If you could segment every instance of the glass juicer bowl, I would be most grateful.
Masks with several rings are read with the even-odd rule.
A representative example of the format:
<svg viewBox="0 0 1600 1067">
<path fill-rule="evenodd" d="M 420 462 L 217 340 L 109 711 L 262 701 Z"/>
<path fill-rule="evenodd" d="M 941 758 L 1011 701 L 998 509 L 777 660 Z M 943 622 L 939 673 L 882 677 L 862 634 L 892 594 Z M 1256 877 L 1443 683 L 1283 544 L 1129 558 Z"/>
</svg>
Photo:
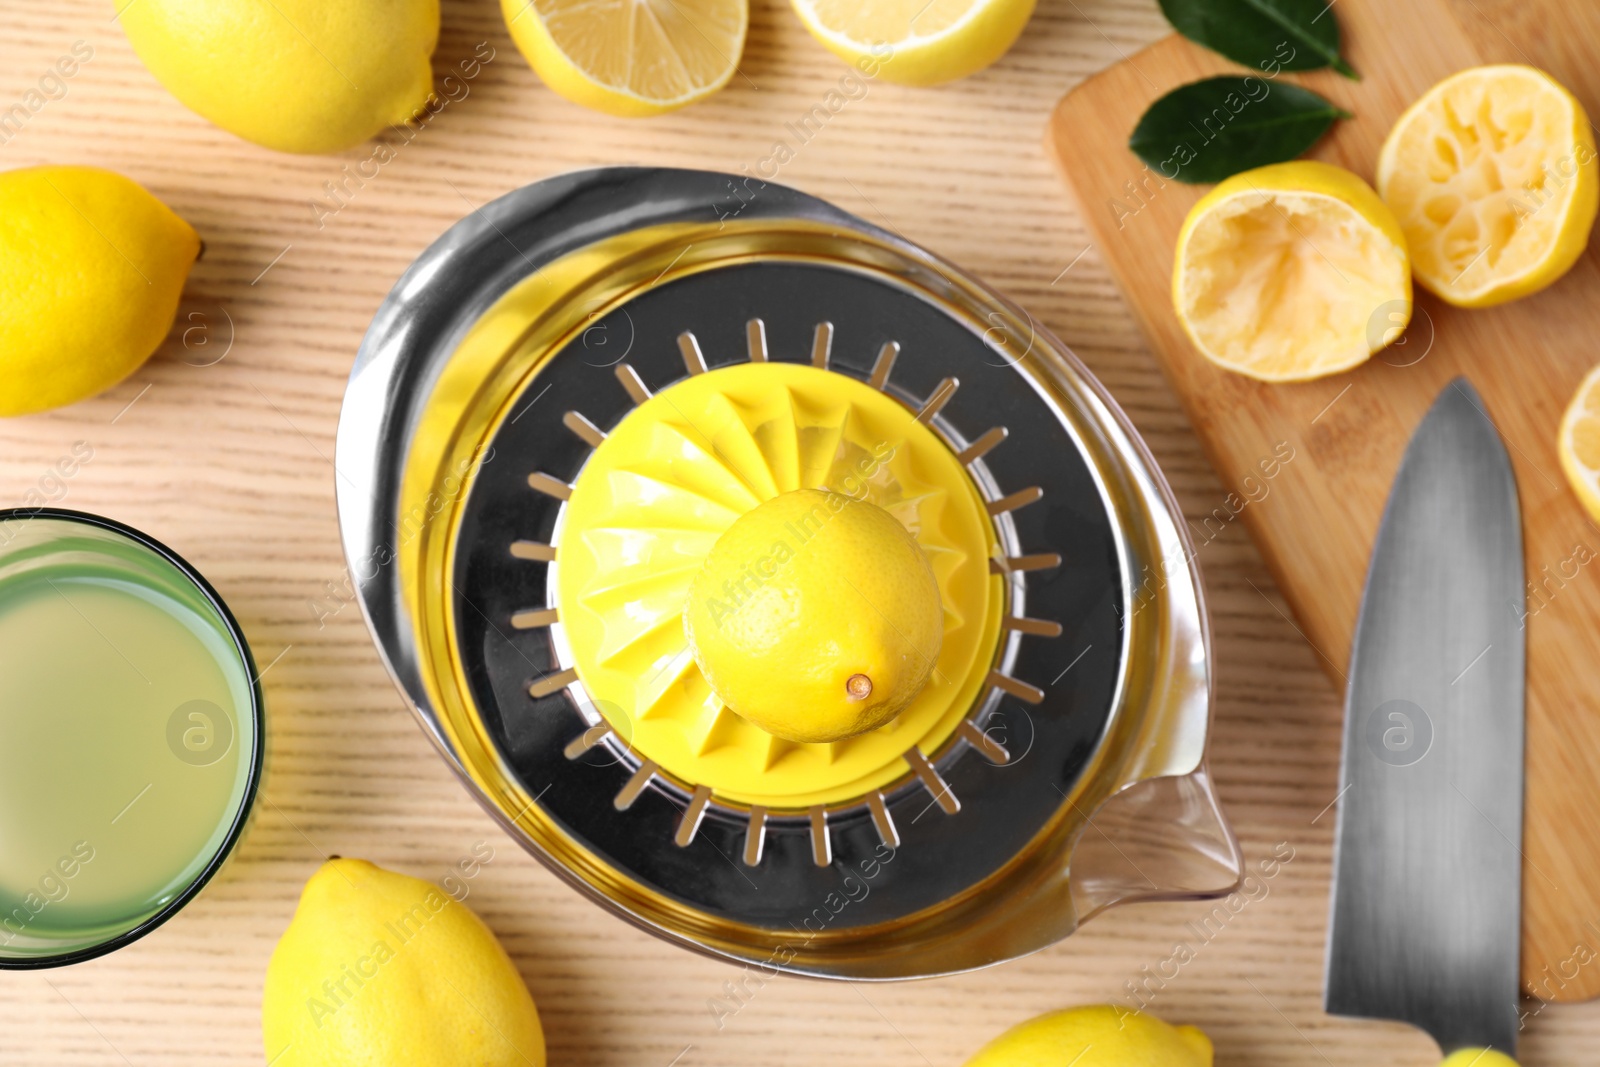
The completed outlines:
<svg viewBox="0 0 1600 1067">
<path fill-rule="evenodd" d="M 1243 861 L 1203 765 L 1212 694 L 1204 597 L 1184 523 L 1164 480 L 1124 414 L 1067 348 L 1016 306 L 942 259 L 822 201 L 775 184 L 702 171 L 608 167 L 563 175 L 509 193 L 454 225 L 408 269 L 376 314 L 351 374 L 338 431 L 339 506 L 346 556 L 380 654 L 431 740 L 468 788 L 522 846 L 603 907 L 666 939 L 726 959 L 814 977 L 889 979 L 952 973 L 1001 962 L 1055 943 L 1100 909 L 1129 901 L 1220 896 L 1238 885 Z M 719 531 L 764 498 L 807 485 L 879 502 L 904 521 L 934 561 L 948 620 L 935 682 L 887 727 L 831 746 L 784 743 L 721 707 L 698 674 L 677 617 L 690 576 Z"/>
</svg>

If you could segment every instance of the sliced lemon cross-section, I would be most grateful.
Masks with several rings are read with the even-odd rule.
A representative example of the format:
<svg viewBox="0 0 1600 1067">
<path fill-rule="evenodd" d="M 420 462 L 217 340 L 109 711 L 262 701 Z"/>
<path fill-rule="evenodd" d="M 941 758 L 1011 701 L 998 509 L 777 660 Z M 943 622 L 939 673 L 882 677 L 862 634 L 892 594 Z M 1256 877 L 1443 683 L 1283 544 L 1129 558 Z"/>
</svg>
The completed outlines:
<svg viewBox="0 0 1600 1067">
<path fill-rule="evenodd" d="M 700 101 L 724 87 L 737 70 L 748 29 L 748 0 L 502 0 L 501 7 L 514 41 L 539 77 L 554 91 L 573 102 L 618 116 L 645 116 L 663 113 Z"/>
<path fill-rule="evenodd" d="M 1034 11 L 1034 0 L 792 0 L 794 9 L 810 33 L 829 50 L 870 76 L 905 85 L 930 85 L 956 80 L 981 70 L 999 59 L 1017 39 Z"/>
<path fill-rule="evenodd" d="M 1219 366 L 1264 381 L 1302 381 L 1348 370 L 1396 338 L 1411 314 L 1411 278 L 1405 239 L 1393 215 L 1371 188 L 1350 171 L 1321 162 L 1299 161 L 1253 169 L 1228 178 L 1193 207 L 1179 234 L 1173 277 L 1173 301 L 1178 318 L 1202 355 Z"/>
<path fill-rule="evenodd" d="M 1600 366 L 1596 366 L 1584 379 L 1567 407 L 1559 429 L 1558 452 L 1564 473 L 1586 511 L 1596 522 L 1600 522 Z"/>
<path fill-rule="evenodd" d="M 1590 121 L 1578 101 L 1548 74 L 1526 65 L 1496 65 L 1467 69 L 1439 82 L 1401 116 L 1384 144 L 1378 162 L 1377 189 L 1398 217 L 1408 240 L 1417 282 L 1446 301 L 1460 306 L 1482 307 L 1524 296 L 1548 286 L 1568 270 L 1584 250 L 1600 196 Z"/>
</svg>

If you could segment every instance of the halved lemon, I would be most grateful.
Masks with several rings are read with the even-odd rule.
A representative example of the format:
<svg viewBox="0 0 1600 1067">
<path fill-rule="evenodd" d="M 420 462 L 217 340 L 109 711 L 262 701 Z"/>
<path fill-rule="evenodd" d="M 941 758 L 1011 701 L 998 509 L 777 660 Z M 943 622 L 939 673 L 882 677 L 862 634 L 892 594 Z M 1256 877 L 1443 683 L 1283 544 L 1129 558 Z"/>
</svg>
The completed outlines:
<svg viewBox="0 0 1600 1067">
<path fill-rule="evenodd" d="M 1566 409 L 1559 429 L 1558 450 L 1561 465 L 1569 483 L 1587 512 L 1596 522 L 1600 522 L 1600 366 L 1596 366 L 1583 380 Z"/>
<path fill-rule="evenodd" d="M 1032 15 L 1036 0 L 791 0 L 795 10 L 813 38 L 866 75 L 901 84 L 923 86 L 957 80 L 989 66 L 1009 50 Z"/>
<path fill-rule="evenodd" d="M 1380 152 L 1376 187 L 1400 221 L 1407 238 L 1417 282 L 1446 301 L 1464 307 L 1489 306 L 1536 292 L 1559 279 L 1583 253 L 1600 198 L 1594 142 L 1588 117 L 1577 100 L 1548 74 L 1522 64 L 1471 68 L 1440 81 L 1400 117 Z"/>
<path fill-rule="evenodd" d="M 1398 337 L 1411 316 L 1411 275 L 1406 242 L 1396 218 L 1368 185 L 1348 170 L 1319 162 L 1298 161 L 1247 170 L 1222 182 L 1190 210 L 1178 237 L 1171 294 L 1178 318 L 1202 355 L 1222 367 L 1266 382 L 1304 381 L 1350 369 Z"/>
<path fill-rule="evenodd" d="M 703 100 L 726 85 L 738 68 L 748 29 L 748 0 L 501 0 L 501 8 L 514 41 L 539 77 L 554 91 L 571 101 L 611 114 L 629 117 L 660 114 Z"/>
</svg>

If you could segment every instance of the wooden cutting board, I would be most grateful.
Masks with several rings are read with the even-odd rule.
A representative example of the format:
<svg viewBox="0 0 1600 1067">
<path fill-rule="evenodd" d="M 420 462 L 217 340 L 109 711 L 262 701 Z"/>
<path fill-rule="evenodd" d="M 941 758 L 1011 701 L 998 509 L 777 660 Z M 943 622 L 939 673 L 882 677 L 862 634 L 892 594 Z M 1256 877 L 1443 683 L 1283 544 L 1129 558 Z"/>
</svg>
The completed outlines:
<svg viewBox="0 0 1600 1067">
<path fill-rule="evenodd" d="M 1523 506 L 1529 591 L 1526 815 L 1523 849 L 1523 979 L 1527 991 L 1546 1000 L 1581 1000 L 1600 995 L 1600 691 L 1600 529 L 1588 520 L 1564 482 L 1554 445 L 1560 416 L 1576 385 L 1600 357 L 1600 268 L 1594 246 L 1561 282 L 1535 297 L 1495 309 L 1470 311 L 1447 307 L 1419 290 L 1414 321 L 1404 341 L 1355 371 L 1313 383 L 1270 386 L 1216 369 L 1192 350 L 1171 308 L 1169 286 L 1175 240 L 1185 214 L 1206 189 L 1162 181 L 1126 148 L 1127 137 L 1148 103 L 1180 83 L 1240 68 L 1174 35 L 1087 80 L 1060 102 L 1049 125 L 1046 144 L 1078 199 L 1100 254 L 1118 280 L 1230 495 L 1211 515 L 1191 518 L 1191 534 L 1203 545 L 1236 517 L 1245 523 L 1293 609 L 1298 626 L 1341 691 L 1368 558 L 1390 484 L 1409 436 L 1440 389 L 1458 374 L 1471 379 L 1510 447 Z M 1546 68 L 1573 89 L 1591 115 L 1600 115 L 1600 6 L 1549 0 L 1343 0 L 1332 6 L 1344 29 L 1347 56 L 1364 79 L 1355 83 L 1328 72 L 1283 78 L 1300 82 L 1355 113 L 1312 150 L 1312 157 L 1343 165 L 1370 180 L 1379 146 L 1399 113 L 1437 80 L 1459 69 L 1487 62 L 1523 62 Z"/>
</svg>

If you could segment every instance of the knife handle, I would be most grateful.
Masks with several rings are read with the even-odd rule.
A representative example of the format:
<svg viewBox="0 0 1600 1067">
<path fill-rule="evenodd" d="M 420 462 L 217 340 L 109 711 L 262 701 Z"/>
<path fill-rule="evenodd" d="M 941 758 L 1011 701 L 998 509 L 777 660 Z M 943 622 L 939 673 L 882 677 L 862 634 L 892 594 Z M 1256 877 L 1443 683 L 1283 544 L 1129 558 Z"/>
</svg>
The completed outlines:
<svg viewBox="0 0 1600 1067">
<path fill-rule="evenodd" d="M 1458 1050 L 1445 1058 L 1441 1067 L 1518 1067 L 1517 1061 L 1503 1053 L 1489 1049 L 1479 1049 L 1468 1048 Z"/>
</svg>

